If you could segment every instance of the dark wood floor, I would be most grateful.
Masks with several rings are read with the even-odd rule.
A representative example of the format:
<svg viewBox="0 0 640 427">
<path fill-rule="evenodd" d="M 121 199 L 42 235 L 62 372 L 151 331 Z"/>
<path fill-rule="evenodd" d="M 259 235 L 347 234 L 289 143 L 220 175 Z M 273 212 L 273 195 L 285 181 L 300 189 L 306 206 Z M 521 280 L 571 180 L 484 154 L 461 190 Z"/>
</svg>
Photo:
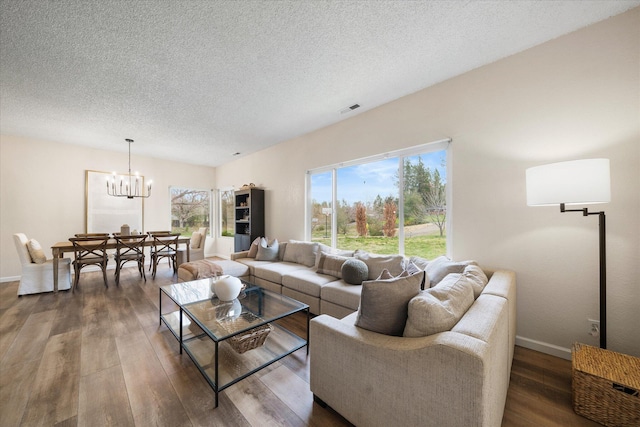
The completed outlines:
<svg viewBox="0 0 640 427">
<path fill-rule="evenodd" d="M 222 392 L 219 407 L 214 410 L 214 394 L 186 354 L 180 355 L 177 341 L 165 327 L 158 325 L 158 287 L 176 281 L 171 270 L 163 263 L 155 280 L 141 281 L 135 268 L 125 268 L 118 288 L 110 270 L 109 289 L 104 288 L 101 273 L 82 273 L 79 290 L 74 293 L 64 292 L 16 297 L 17 282 L 0 284 L 0 426 L 102 426 L 152 426 L 338 426 L 350 424 L 337 414 L 314 403 L 309 388 L 309 365 L 306 351 L 302 349 Z M 570 362 L 517 347 L 503 422 L 503 426 L 583 426 L 598 425 L 576 415 L 571 409 L 570 392 L 571 381 Z M 306 327 L 306 317 L 300 316 L 289 321 L 288 327 L 297 330 Z"/>
</svg>

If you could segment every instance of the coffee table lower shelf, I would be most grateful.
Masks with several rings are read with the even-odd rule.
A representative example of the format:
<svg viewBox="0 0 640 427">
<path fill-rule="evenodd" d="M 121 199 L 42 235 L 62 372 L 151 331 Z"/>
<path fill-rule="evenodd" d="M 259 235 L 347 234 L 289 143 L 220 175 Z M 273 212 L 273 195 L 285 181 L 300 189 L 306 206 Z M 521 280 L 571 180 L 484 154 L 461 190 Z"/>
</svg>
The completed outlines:
<svg viewBox="0 0 640 427">
<path fill-rule="evenodd" d="M 184 349 L 215 393 L 215 407 L 218 407 L 218 393 L 247 377 L 302 348 L 307 346 L 307 341 L 274 322 L 270 323 L 272 329 L 262 346 L 253 349 L 240 354 L 226 340 L 214 340 L 197 326 L 182 309 L 163 314 L 159 317 L 179 342 L 180 352 Z"/>
</svg>

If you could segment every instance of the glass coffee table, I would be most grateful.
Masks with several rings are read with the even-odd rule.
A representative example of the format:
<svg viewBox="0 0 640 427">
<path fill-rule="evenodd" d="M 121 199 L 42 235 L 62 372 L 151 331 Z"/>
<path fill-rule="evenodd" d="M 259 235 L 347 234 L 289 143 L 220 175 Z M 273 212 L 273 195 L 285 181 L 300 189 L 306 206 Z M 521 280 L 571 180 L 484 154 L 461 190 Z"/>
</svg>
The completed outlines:
<svg viewBox="0 0 640 427">
<path fill-rule="evenodd" d="M 245 288 L 236 299 L 230 302 L 220 301 L 211 291 L 210 278 L 159 287 L 160 324 L 164 323 L 180 343 L 180 354 L 184 349 L 215 392 L 215 407 L 218 407 L 218 393 L 245 378 L 305 346 L 308 354 L 309 324 L 309 306 L 284 295 L 271 292 L 243 281 Z M 307 312 L 307 336 L 303 339 L 275 322 L 298 312 Z"/>
</svg>

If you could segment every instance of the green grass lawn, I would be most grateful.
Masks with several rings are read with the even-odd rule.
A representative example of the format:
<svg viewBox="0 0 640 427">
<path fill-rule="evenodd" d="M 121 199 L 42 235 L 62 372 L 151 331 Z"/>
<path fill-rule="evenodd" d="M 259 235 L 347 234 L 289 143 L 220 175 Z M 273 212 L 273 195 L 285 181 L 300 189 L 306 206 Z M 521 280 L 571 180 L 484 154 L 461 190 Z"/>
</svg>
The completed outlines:
<svg viewBox="0 0 640 427">
<path fill-rule="evenodd" d="M 339 235 L 337 241 L 337 248 L 352 250 L 358 249 L 377 254 L 395 254 L 399 253 L 398 242 L 398 237 L 386 238 L 388 237 L 365 237 L 349 236 Z M 432 235 L 423 235 L 409 238 L 405 238 L 405 255 L 410 256 L 414 255 L 429 259 L 433 259 L 441 255 L 446 255 L 446 236 Z M 331 238 L 326 238 L 322 235 L 318 236 L 314 236 L 312 240 L 331 246 Z"/>
</svg>

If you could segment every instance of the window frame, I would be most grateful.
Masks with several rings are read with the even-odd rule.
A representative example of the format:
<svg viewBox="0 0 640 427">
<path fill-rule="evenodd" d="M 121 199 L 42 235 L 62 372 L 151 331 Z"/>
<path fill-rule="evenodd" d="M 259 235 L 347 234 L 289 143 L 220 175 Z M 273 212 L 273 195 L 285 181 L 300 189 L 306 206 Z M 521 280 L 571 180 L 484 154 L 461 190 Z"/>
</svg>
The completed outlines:
<svg viewBox="0 0 640 427">
<path fill-rule="evenodd" d="M 397 150 L 307 170 L 306 174 L 305 199 L 305 228 L 304 235 L 306 241 L 311 241 L 311 225 L 313 213 L 311 179 L 312 175 L 328 172 L 332 172 L 332 194 L 331 205 L 333 211 L 331 217 L 331 248 L 337 248 L 337 215 L 335 215 L 337 203 L 337 169 L 353 166 L 357 166 L 391 158 L 398 158 L 398 165 L 399 189 L 404 188 L 404 160 L 408 157 L 439 151 L 445 151 L 446 165 L 446 185 L 445 190 L 447 205 L 447 215 L 445 225 L 447 231 L 446 236 L 446 255 L 451 257 L 453 236 L 452 223 L 453 199 L 452 161 L 451 138 L 445 139 Z M 398 196 L 398 219 L 404 219 L 404 191 L 400 190 Z M 399 227 L 398 238 L 399 253 L 404 253 L 405 238 L 404 227 Z"/>
</svg>

